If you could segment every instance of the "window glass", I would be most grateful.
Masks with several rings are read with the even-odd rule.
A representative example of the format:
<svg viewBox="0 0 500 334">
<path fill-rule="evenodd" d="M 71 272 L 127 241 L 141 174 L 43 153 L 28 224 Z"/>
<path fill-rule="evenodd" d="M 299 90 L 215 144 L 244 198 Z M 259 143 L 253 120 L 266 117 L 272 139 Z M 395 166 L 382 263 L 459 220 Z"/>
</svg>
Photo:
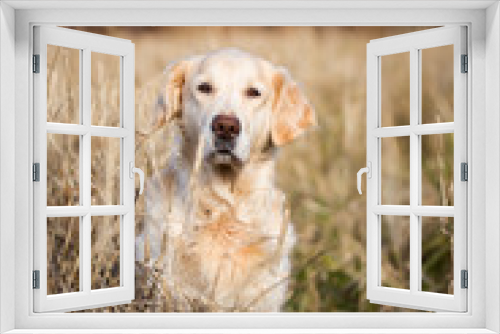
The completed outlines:
<svg viewBox="0 0 500 334">
<path fill-rule="evenodd" d="M 78 135 L 52 134 L 48 133 L 47 138 L 47 206 L 73 206 L 80 205 L 80 165 L 80 139 Z"/>
<path fill-rule="evenodd" d="M 47 294 L 49 295 L 80 291 L 80 226 L 80 217 L 49 217 L 47 221 Z"/>
<path fill-rule="evenodd" d="M 381 286 L 403 289 L 410 289 L 410 218 L 407 216 L 382 216 L 381 219 L 381 269 Z"/>
<path fill-rule="evenodd" d="M 422 93 L 422 117 L 422 124 L 432 123 L 453 122 L 454 118 L 454 74 L 453 70 L 454 60 L 454 49 L 453 45 L 449 45 L 440 47 L 425 49 L 421 50 L 421 69 L 422 81 L 421 85 Z"/>
<path fill-rule="evenodd" d="M 80 50 L 59 46 L 51 45 L 47 45 L 47 122 L 79 124 L 80 119 Z"/>
<path fill-rule="evenodd" d="M 120 205 L 120 150 L 121 138 L 97 137 L 91 137 L 91 168 L 92 172 L 91 205 Z"/>
<path fill-rule="evenodd" d="M 102 53 L 92 52 L 91 57 L 91 74 L 92 88 L 91 92 L 92 120 L 91 125 L 118 127 L 120 126 L 121 90 L 120 82 L 121 76 L 121 57 Z"/>
<path fill-rule="evenodd" d="M 422 150 L 422 205 L 454 206 L 454 134 L 437 134 L 435 135 L 427 135 L 421 136 Z"/>
<path fill-rule="evenodd" d="M 92 290 L 116 287 L 120 286 L 120 216 L 92 216 L 92 229 L 91 233 L 92 251 L 91 264 L 92 262 L 92 281 L 91 286 Z"/>
<path fill-rule="evenodd" d="M 421 285 L 423 291 L 447 294 L 454 294 L 453 266 L 454 228 L 454 219 L 451 217 L 421 217 L 422 249 L 422 280 Z"/>
<path fill-rule="evenodd" d="M 410 144 L 410 137 L 395 137 L 381 138 L 381 205 L 410 205 L 410 158 L 409 154 Z"/>
<path fill-rule="evenodd" d="M 405 52 L 396 54 L 380 56 L 381 68 L 381 91 L 380 95 L 381 99 L 381 127 L 410 125 L 410 52 Z"/>
</svg>

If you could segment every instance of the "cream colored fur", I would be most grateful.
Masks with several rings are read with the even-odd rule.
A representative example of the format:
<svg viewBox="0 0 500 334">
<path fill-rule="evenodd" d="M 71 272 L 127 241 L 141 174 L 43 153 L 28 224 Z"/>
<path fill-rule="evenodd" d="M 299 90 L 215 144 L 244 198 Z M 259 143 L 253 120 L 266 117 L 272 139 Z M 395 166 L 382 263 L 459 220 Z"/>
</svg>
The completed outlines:
<svg viewBox="0 0 500 334">
<path fill-rule="evenodd" d="M 148 218 L 145 228 L 152 245 L 152 253 L 166 255 L 164 259 L 167 285 L 180 310 L 189 310 L 193 303 L 205 305 L 207 311 L 279 311 L 285 301 L 290 265 L 290 252 L 296 240 L 286 207 L 284 194 L 275 186 L 275 156 L 278 148 L 294 139 L 315 122 L 314 113 L 301 91 L 286 72 L 266 61 L 237 50 L 222 50 L 207 55 L 193 57 L 179 62 L 170 68 L 165 75 L 164 106 L 155 128 L 171 122 L 175 144 L 169 156 L 167 168 L 152 177 L 146 184 Z M 213 135 L 210 130 L 211 119 L 217 114 L 232 114 L 240 120 L 242 129 L 234 150 L 235 161 L 221 167 L 212 160 L 215 151 Z M 201 82 L 209 82 L 214 89 L 212 94 L 200 93 L 198 88 Z M 246 93 L 249 86 L 258 89 L 260 97 L 249 97 Z"/>
</svg>

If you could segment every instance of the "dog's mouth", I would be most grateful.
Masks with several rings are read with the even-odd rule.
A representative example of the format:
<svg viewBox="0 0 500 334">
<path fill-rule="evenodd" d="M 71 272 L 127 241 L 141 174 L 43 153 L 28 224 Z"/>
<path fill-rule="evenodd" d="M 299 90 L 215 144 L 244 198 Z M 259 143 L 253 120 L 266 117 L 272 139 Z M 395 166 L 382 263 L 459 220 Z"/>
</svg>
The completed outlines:
<svg viewBox="0 0 500 334">
<path fill-rule="evenodd" d="M 218 149 L 211 152 L 208 156 L 208 162 L 216 166 L 236 167 L 240 166 L 242 162 L 241 161 L 235 154 L 232 150 L 226 149 Z"/>
<path fill-rule="evenodd" d="M 231 165 L 240 160 L 236 157 L 236 156 L 231 150 L 225 149 L 219 149 L 221 150 L 217 150 L 212 153 L 212 162 L 217 165 Z"/>
<path fill-rule="evenodd" d="M 220 150 L 216 150 L 215 153 L 221 155 L 233 155 L 232 151 L 228 149 L 218 149 Z"/>
</svg>

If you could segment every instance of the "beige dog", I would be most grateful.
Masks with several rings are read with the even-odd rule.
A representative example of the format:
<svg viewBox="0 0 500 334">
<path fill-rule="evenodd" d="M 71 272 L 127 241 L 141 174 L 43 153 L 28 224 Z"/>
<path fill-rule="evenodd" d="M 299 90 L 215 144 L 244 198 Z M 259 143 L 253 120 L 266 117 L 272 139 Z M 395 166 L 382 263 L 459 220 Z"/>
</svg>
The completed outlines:
<svg viewBox="0 0 500 334">
<path fill-rule="evenodd" d="M 315 123 L 314 111 L 297 85 L 285 71 L 264 60 L 234 49 L 225 49 L 207 55 L 194 57 L 178 62 L 168 70 L 165 77 L 163 110 L 156 123 L 157 128 L 171 121 L 176 123 L 175 145 L 169 157 L 168 167 L 149 181 L 146 187 L 149 220 L 145 223 L 152 241 L 163 234 L 167 241 L 163 250 L 158 242 L 152 245 L 161 254 L 165 254 L 165 279 L 179 310 L 194 310 L 193 304 L 205 306 L 200 309 L 216 311 L 279 311 L 285 300 L 286 286 L 290 269 L 289 256 L 295 238 L 284 203 L 284 195 L 274 186 L 275 156 L 278 148 L 290 142 Z"/>
</svg>

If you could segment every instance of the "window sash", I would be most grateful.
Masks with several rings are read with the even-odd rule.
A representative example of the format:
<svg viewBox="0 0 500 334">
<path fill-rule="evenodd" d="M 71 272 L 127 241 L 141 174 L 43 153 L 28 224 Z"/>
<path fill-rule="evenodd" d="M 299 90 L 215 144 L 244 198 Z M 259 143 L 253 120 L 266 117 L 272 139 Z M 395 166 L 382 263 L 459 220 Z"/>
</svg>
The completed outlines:
<svg viewBox="0 0 500 334">
<path fill-rule="evenodd" d="M 373 40 L 367 45 L 367 160 L 372 166 L 372 178 L 367 180 L 367 297 L 371 302 L 388 305 L 427 310 L 467 312 L 467 289 L 461 289 L 460 280 L 460 271 L 467 268 L 467 191 L 466 182 L 460 181 L 460 162 L 467 162 L 467 125 L 466 121 L 467 93 L 467 76 L 460 72 L 461 54 L 467 54 L 465 39 L 466 35 L 466 27 L 452 26 Z M 442 46 L 454 44 L 454 123 L 420 124 L 420 66 L 420 50 Z M 454 217 L 454 295 L 448 295 L 420 291 L 421 273 L 421 256 L 420 221 L 422 216 Z M 420 206 L 421 172 L 421 134 L 454 133 L 454 207 Z M 410 126 L 381 127 L 380 67 L 380 57 L 403 52 L 410 52 Z M 381 216 L 386 215 L 402 215 L 410 217 L 410 290 L 404 290 L 380 286 L 381 278 Z M 381 137 L 410 136 L 410 205 L 381 205 Z"/>
<path fill-rule="evenodd" d="M 33 74 L 34 86 L 34 161 L 40 163 L 40 182 L 34 183 L 34 261 L 33 270 L 40 270 L 40 288 L 34 290 L 34 312 L 71 311 L 127 302 L 134 298 L 135 224 L 134 179 L 129 178 L 128 163 L 134 161 L 135 150 L 134 107 L 134 46 L 130 41 L 60 28 L 37 26 L 34 32 L 34 54 L 40 54 L 40 73 Z M 80 50 L 80 120 L 79 124 L 47 123 L 47 45 L 56 45 Z M 78 292 L 47 295 L 47 217 L 79 217 L 79 247 L 80 287 Z M 47 207 L 47 133 L 78 135 L 80 140 L 79 172 L 80 206 Z M 121 104 L 120 127 L 91 126 L 91 92 L 90 88 L 91 52 L 96 52 L 121 56 Z M 120 215 L 120 287 L 91 290 L 91 260 L 92 256 L 91 233 L 91 216 Z M 92 136 L 121 138 L 120 159 L 120 191 L 121 205 L 91 206 L 91 140 Z"/>
</svg>

